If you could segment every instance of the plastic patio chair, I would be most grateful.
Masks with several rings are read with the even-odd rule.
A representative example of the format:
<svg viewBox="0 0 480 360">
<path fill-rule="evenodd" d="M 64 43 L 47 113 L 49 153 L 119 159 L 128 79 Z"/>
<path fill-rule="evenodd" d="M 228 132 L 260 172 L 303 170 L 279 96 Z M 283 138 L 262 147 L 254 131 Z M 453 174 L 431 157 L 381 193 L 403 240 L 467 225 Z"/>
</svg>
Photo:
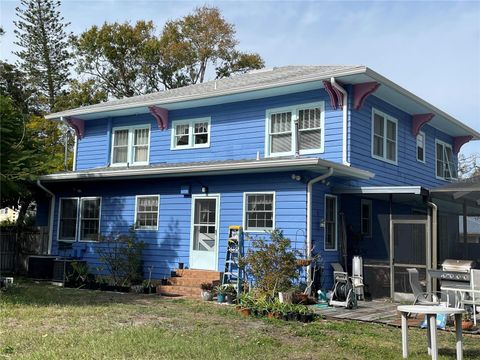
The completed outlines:
<svg viewBox="0 0 480 360">
<path fill-rule="evenodd" d="M 480 270 L 472 269 L 471 270 L 470 285 L 470 289 L 465 292 L 470 296 L 467 300 L 466 295 L 463 291 L 461 295 L 460 307 L 464 307 L 466 305 L 471 305 L 473 309 L 473 318 L 475 327 L 477 323 L 476 319 L 477 307 L 480 307 Z"/>
<path fill-rule="evenodd" d="M 445 296 L 447 305 L 449 302 L 448 293 L 438 292 L 426 292 L 424 291 L 419 279 L 419 271 L 415 268 L 406 268 L 409 275 L 409 280 L 415 299 L 413 305 L 419 304 L 422 305 L 438 305 L 442 302 L 442 297 Z"/>
</svg>

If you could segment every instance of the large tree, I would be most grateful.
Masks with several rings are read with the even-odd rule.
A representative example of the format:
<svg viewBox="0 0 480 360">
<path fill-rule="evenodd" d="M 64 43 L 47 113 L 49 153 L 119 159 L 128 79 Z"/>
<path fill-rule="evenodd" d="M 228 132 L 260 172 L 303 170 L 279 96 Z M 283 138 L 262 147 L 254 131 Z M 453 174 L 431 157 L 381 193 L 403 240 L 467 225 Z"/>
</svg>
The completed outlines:
<svg viewBox="0 0 480 360">
<path fill-rule="evenodd" d="M 53 110 L 55 103 L 55 99 L 62 89 L 68 83 L 72 55 L 69 49 L 68 33 L 66 29 L 69 24 L 65 22 L 59 11 L 60 1 L 54 0 L 21 0 L 21 6 L 15 8 L 18 20 L 14 22 L 16 28 L 15 32 L 17 39 L 16 44 L 20 46 L 21 50 L 15 53 L 20 59 L 20 65 L 22 69 L 28 76 L 28 80 L 31 85 L 39 90 L 48 105 L 47 110 Z"/>
<path fill-rule="evenodd" d="M 128 23 L 106 23 L 101 27 L 94 26 L 73 39 L 78 61 L 78 71 L 94 77 L 109 94 L 117 98 L 143 94 L 203 82 L 210 70 L 214 77 L 219 78 L 264 67 L 264 63 L 261 57 L 254 53 L 243 53 L 237 49 L 238 41 L 235 36 L 234 25 L 227 22 L 222 16 L 218 8 L 205 6 L 196 9 L 193 13 L 177 20 L 166 22 L 160 37 L 156 36 L 153 22 L 138 21 L 134 26 Z"/>
</svg>

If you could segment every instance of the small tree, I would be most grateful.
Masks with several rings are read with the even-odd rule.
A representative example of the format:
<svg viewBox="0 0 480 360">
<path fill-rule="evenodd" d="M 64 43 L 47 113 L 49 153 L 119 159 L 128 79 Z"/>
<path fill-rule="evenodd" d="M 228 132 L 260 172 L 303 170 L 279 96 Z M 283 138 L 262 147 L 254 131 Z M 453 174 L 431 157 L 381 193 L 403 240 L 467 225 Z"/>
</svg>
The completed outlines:
<svg viewBox="0 0 480 360">
<path fill-rule="evenodd" d="M 104 263 L 114 285 L 118 285 L 122 286 L 129 285 L 140 284 L 143 279 L 142 260 L 141 260 L 144 243 L 138 240 L 134 231 L 130 229 L 129 233 L 120 235 L 112 234 L 102 238 L 97 251 L 100 256 L 100 260 Z"/>
<path fill-rule="evenodd" d="M 270 296 L 275 296 L 278 292 L 285 291 L 291 288 L 293 281 L 299 277 L 299 272 L 296 264 L 297 252 L 291 249 L 291 241 L 283 236 L 283 231 L 276 229 L 269 233 L 271 240 L 266 240 L 262 238 L 257 238 L 252 241 L 252 247 L 248 250 L 247 254 L 242 260 L 241 266 L 245 266 L 245 271 L 254 278 L 254 287 L 261 292 Z"/>
</svg>

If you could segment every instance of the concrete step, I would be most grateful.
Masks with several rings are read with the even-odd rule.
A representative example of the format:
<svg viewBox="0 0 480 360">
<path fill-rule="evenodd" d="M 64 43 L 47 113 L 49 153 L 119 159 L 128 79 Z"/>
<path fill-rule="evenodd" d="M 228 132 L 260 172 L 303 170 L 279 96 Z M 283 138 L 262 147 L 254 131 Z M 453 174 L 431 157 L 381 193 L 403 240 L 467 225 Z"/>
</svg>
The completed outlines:
<svg viewBox="0 0 480 360">
<path fill-rule="evenodd" d="M 198 297 L 199 298 L 201 294 L 201 288 L 199 287 L 188 286 L 166 285 L 161 285 L 157 287 L 157 292 L 158 292 L 165 295 L 176 296 L 174 295 L 180 296 L 184 296 L 196 298 Z"/>
</svg>

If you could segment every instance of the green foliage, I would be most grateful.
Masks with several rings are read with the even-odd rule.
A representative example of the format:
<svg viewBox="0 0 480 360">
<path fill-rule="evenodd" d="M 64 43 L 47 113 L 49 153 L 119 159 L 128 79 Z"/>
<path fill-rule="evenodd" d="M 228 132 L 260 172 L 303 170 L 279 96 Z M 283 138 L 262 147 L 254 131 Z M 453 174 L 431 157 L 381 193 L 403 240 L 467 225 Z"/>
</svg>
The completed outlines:
<svg viewBox="0 0 480 360">
<path fill-rule="evenodd" d="M 253 277 L 255 290 L 270 296 L 275 297 L 278 292 L 285 291 L 291 288 L 293 280 L 298 279 L 299 273 L 296 264 L 296 252 L 291 249 L 291 243 L 289 239 L 284 237 L 283 233 L 280 229 L 276 229 L 270 233 L 270 240 L 268 241 L 262 238 L 257 238 L 252 241 L 252 245 L 247 254 L 242 260 L 242 264 L 248 273 Z"/>
<path fill-rule="evenodd" d="M 54 111 L 61 111 L 76 108 L 83 106 L 93 105 L 108 100 L 108 95 L 106 91 L 104 91 L 94 79 L 90 79 L 83 82 L 76 80 L 69 81 L 69 89 L 64 91 L 56 97 L 55 107 Z"/>
<path fill-rule="evenodd" d="M 65 22 L 58 10 L 61 1 L 53 0 L 21 0 L 21 7 L 16 8 L 18 20 L 13 22 L 16 27 L 15 34 L 17 38 L 16 44 L 22 49 L 14 53 L 21 59 L 21 67 L 27 75 L 32 86 L 38 89 L 40 94 L 47 100 L 49 110 L 54 107 L 56 96 L 67 83 L 69 76 L 69 71 L 72 56 L 69 48 L 68 35 L 65 28 L 70 24 Z"/>
<path fill-rule="evenodd" d="M 141 257 L 144 247 L 144 243 L 138 240 L 133 229 L 131 229 L 128 234 L 124 234 L 116 235 L 112 234 L 106 237 L 102 237 L 99 245 L 97 249 L 100 259 L 105 265 L 105 267 L 110 276 L 113 285 L 123 286 L 141 284 L 143 280 L 143 273 Z"/>
</svg>

